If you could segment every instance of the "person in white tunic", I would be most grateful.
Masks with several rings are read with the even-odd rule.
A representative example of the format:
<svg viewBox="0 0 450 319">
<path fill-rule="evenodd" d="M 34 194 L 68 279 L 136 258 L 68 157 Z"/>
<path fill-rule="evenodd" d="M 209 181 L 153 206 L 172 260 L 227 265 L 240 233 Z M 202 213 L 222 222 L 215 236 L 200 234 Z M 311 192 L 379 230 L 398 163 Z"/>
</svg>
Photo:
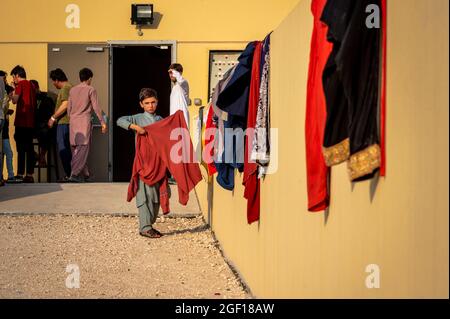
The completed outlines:
<svg viewBox="0 0 450 319">
<path fill-rule="evenodd" d="M 183 111 L 188 129 L 190 125 L 188 108 L 189 102 L 189 85 L 187 80 L 182 76 L 183 68 L 181 64 L 176 63 L 169 66 L 169 75 L 173 85 L 170 97 L 170 115 L 172 115 L 179 110 Z"/>
</svg>

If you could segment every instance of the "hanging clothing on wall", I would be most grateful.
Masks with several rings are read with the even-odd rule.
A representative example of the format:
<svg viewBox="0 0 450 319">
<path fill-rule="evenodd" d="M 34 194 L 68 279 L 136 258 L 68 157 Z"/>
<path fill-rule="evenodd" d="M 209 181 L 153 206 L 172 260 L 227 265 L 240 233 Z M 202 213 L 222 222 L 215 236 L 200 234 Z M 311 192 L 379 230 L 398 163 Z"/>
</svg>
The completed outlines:
<svg viewBox="0 0 450 319">
<path fill-rule="evenodd" d="M 210 167 L 210 172 L 218 172 L 217 165 L 221 166 L 218 160 L 222 158 L 224 150 L 224 123 L 228 118 L 228 114 L 217 107 L 217 102 L 219 95 L 225 88 L 233 76 L 236 69 L 237 65 L 234 66 L 224 74 L 222 78 L 217 84 L 212 95 L 211 101 L 211 105 L 213 110 L 213 114 L 211 114 L 211 119 L 209 123 L 210 129 L 213 124 L 217 129 L 214 136 L 214 143 L 213 147 L 214 151 L 213 163 L 211 164 L 214 168 Z M 222 174 L 227 173 L 222 170 L 221 171 Z"/>
<path fill-rule="evenodd" d="M 214 164 L 215 145 L 215 137 L 217 129 L 217 124 L 213 121 L 214 115 L 214 109 L 212 103 L 211 103 L 208 110 L 207 115 L 203 142 L 204 150 L 202 155 L 203 159 L 206 163 L 207 167 L 208 175 L 211 176 L 217 172 L 217 170 Z"/>
<path fill-rule="evenodd" d="M 328 0 L 322 14 L 321 20 L 328 25 L 328 39 L 333 45 L 333 49 L 329 57 L 323 73 L 323 83 L 327 106 L 327 118 L 324 139 L 324 157 L 328 166 L 336 165 L 344 161 L 348 161 L 349 178 L 353 181 L 357 181 L 371 178 L 380 166 L 380 151 L 377 121 L 378 117 L 381 28 L 370 28 L 366 23 L 368 15 L 366 8 L 370 5 L 376 5 L 380 8 L 381 0 Z"/>
<path fill-rule="evenodd" d="M 256 161 L 259 165 L 258 172 L 258 177 L 262 179 L 266 174 L 270 159 L 270 87 L 269 89 L 270 81 L 270 39 L 271 33 L 263 41 L 260 66 L 261 70 L 261 76 L 258 101 L 255 128 L 255 133 L 253 138 L 253 142 L 251 155 L 251 159 Z"/>
<path fill-rule="evenodd" d="M 224 151 L 218 159 L 216 163 L 216 167 L 218 172 L 217 181 L 222 187 L 228 190 L 233 190 L 235 184 L 234 180 L 235 168 L 242 172 L 244 159 L 244 140 L 243 135 L 246 128 L 248 105 L 249 92 L 253 55 L 255 48 L 255 42 L 250 42 L 238 59 L 239 62 L 226 86 L 219 95 L 217 99 L 217 107 L 227 113 L 227 120 L 223 121 L 225 134 L 223 135 Z M 228 136 L 229 128 L 238 134 L 236 136 Z"/>
<path fill-rule="evenodd" d="M 217 99 L 216 105 L 222 110 L 232 115 L 247 118 L 247 111 L 249 92 L 252 65 L 253 55 L 255 48 L 255 42 L 250 42 L 238 59 L 238 63 L 229 82 L 219 95 Z"/>
<path fill-rule="evenodd" d="M 217 117 L 222 120 L 227 120 L 227 113 L 217 106 L 217 102 L 219 98 L 219 96 L 227 86 L 231 79 L 232 79 L 238 65 L 237 63 L 235 66 L 230 69 L 224 74 L 222 78 L 217 84 L 212 95 L 211 101 L 214 112 Z"/>
<path fill-rule="evenodd" d="M 330 170 L 325 161 L 322 150 L 326 120 L 326 104 L 322 81 L 322 76 L 325 65 L 332 50 L 333 44 L 327 41 L 328 26 L 319 20 L 327 0 L 312 0 L 311 5 L 311 9 L 314 19 L 313 29 L 311 41 L 310 58 L 307 91 L 307 96 L 305 126 L 306 157 L 307 173 L 308 210 L 312 212 L 324 211 L 329 206 L 329 184 Z"/>
<path fill-rule="evenodd" d="M 216 178 L 218 184 L 224 188 L 224 189 L 232 191 L 235 185 L 235 170 L 238 169 L 240 173 L 243 171 L 244 155 L 244 142 L 245 118 L 228 114 L 228 121 L 223 121 L 224 129 L 224 135 L 221 137 L 223 141 L 223 152 L 219 155 L 215 164 L 218 174 Z M 237 135 L 232 135 L 233 131 Z"/>
<path fill-rule="evenodd" d="M 186 205 L 188 201 L 190 192 L 202 179 L 199 165 L 194 160 L 193 146 L 189 134 L 183 112 L 179 109 L 175 114 L 144 128 L 148 133 L 145 135 L 137 135 L 136 142 L 136 152 L 133 167 L 132 177 L 129 186 L 128 191 L 127 202 L 131 201 L 136 195 L 139 183 L 139 179 L 149 185 L 153 185 L 161 181 L 160 191 L 164 192 L 160 195 L 161 207 L 168 212 L 167 177 L 167 169 L 177 181 L 179 201 L 182 205 Z M 172 150 L 181 145 L 182 155 L 180 162 L 173 158 Z M 180 128 L 176 141 L 171 139 L 171 133 Z"/>
<path fill-rule="evenodd" d="M 252 148 L 254 135 L 254 129 L 256 124 L 258 105 L 260 94 L 261 72 L 261 58 L 263 43 L 261 42 L 257 42 L 255 48 L 253 60 L 250 86 L 248 107 L 247 132 L 245 143 L 243 184 L 245 188 L 244 192 L 244 196 L 247 200 L 247 220 L 249 224 L 259 220 L 260 214 L 260 180 L 258 177 L 258 164 L 254 161 L 250 160 L 250 153 Z"/>
</svg>

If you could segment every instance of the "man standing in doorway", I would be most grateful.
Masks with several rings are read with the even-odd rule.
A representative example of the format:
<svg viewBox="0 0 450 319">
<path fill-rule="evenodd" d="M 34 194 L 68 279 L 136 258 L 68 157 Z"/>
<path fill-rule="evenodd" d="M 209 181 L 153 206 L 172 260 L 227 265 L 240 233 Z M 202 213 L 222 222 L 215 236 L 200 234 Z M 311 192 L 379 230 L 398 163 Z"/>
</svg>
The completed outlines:
<svg viewBox="0 0 450 319">
<path fill-rule="evenodd" d="M 12 85 L 15 89 L 12 98 L 12 103 L 17 105 L 16 110 L 16 115 L 14 123 L 15 127 L 15 132 L 14 137 L 16 141 L 16 145 L 18 156 L 17 174 L 16 178 L 17 182 L 21 180 L 25 183 L 34 183 L 34 177 L 33 179 L 35 160 L 33 141 L 35 121 L 36 95 L 34 87 L 26 78 L 26 72 L 24 68 L 18 65 L 10 72 L 13 79 Z M 24 177 L 25 172 L 26 170 L 26 176 Z"/>
<path fill-rule="evenodd" d="M 95 112 L 101 124 L 103 134 L 107 133 L 107 126 L 100 108 L 96 89 L 92 86 L 93 72 L 87 68 L 83 68 L 79 73 L 80 83 L 71 89 L 67 111 L 70 121 L 70 143 L 72 150 L 72 174 L 69 179 L 69 182 L 76 183 L 86 182 L 90 178 L 90 174 L 87 163 L 91 142 L 92 129 L 91 118 L 91 112 Z"/>
<path fill-rule="evenodd" d="M 189 102 L 189 85 L 187 80 L 182 76 L 183 72 L 183 68 L 181 64 L 175 63 L 169 66 L 169 76 L 173 84 L 173 85 L 170 97 L 170 115 L 173 115 L 176 111 L 181 110 L 183 111 L 188 129 L 190 125 L 188 108 Z"/>
<path fill-rule="evenodd" d="M 69 83 L 66 74 L 60 68 L 50 71 L 50 78 L 52 81 L 55 88 L 59 90 L 59 91 L 56 103 L 56 111 L 51 117 L 48 122 L 49 128 L 52 128 L 57 123 L 57 142 L 58 150 L 65 174 L 64 178 L 61 182 L 67 181 L 71 175 L 71 164 L 72 156 L 70 142 L 69 119 L 67 112 L 69 93 L 73 85 Z"/>
</svg>

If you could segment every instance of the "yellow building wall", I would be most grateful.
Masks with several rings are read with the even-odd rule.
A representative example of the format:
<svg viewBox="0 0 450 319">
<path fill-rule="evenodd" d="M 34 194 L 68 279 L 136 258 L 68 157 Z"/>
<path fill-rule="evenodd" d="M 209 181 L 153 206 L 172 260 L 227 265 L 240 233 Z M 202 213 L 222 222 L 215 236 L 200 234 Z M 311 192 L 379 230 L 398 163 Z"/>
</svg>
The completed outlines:
<svg viewBox="0 0 450 319">
<path fill-rule="evenodd" d="M 177 62 L 183 64 L 185 71 L 184 75 L 189 80 L 191 99 L 200 98 L 206 106 L 208 98 L 207 94 L 208 86 L 209 50 L 225 50 L 244 49 L 248 41 L 261 38 L 276 27 L 300 0 L 269 0 L 262 3 L 258 0 L 241 1 L 237 0 L 222 1 L 216 0 L 161 0 L 153 1 L 154 11 L 163 15 L 156 29 L 143 29 L 144 35 L 138 37 L 136 27 L 131 25 L 131 4 L 137 2 L 132 0 L 77 0 L 71 1 L 49 0 L 38 1 L 30 0 L 1 0 L 1 12 L 15 14 L 3 14 L 0 23 L 0 59 L 0 69 L 9 73 L 15 65 L 19 64 L 25 67 L 29 79 L 37 79 L 43 90 L 47 90 L 47 43 L 61 42 L 70 43 L 106 42 L 111 40 L 142 41 L 177 40 Z M 77 4 L 80 9 L 80 29 L 70 29 L 66 28 L 66 18 L 70 14 L 65 11 L 68 4 Z M 13 136 L 14 126 L 10 124 L 11 142 L 15 157 L 15 144 Z M 198 114 L 198 107 L 190 106 L 191 119 Z M 16 158 L 13 166 L 16 173 Z M 16 13 L 20 13 L 19 20 Z"/>
<path fill-rule="evenodd" d="M 36 78 L 45 90 L 47 81 L 47 42 L 94 42 L 112 40 L 177 40 L 178 61 L 184 65 L 191 88 L 191 98 L 200 97 L 206 104 L 208 83 L 208 52 L 217 49 L 243 49 L 247 41 L 261 39 L 273 29 L 271 88 L 272 100 L 272 126 L 279 129 L 279 170 L 262 183 L 260 224 L 246 225 L 246 203 L 243 199 L 242 178 L 238 173 L 235 192 L 231 193 L 214 184 L 212 226 L 226 253 L 256 296 L 280 298 L 337 297 L 448 297 L 448 0 L 409 0 L 407 6 L 401 1 L 389 0 L 387 146 L 388 175 L 375 185 L 370 181 L 352 185 L 348 180 L 345 164 L 333 169 L 330 213 L 311 214 L 306 211 L 306 189 L 304 129 L 306 90 L 312 20 L 308 0 L 263 1 L 253 0 L 240 1 L 192 0 L 153 1 L 156 11 L 164 14 L 158 29 L 144 29 L 144 37 L 138 37 L 135 28 L 130 25 L 130 1 L 74 0 L 18 1 L 2 0 L 2 12 L 20 12 L 22 24 L 13 13 L 1 15 L 0 30 L 11 30 L 0 34 L 0 68 L 9 72 L 15 64 L 25 65 L 29 78 Z M 65 6 L 70 3 L 79 4 L 81 11 L 81 28 L 68 30 L 65 26 Z M 365 267 L 370 264 L 379 264 L 381 273 L 381 289 L 367 289 Z M 203 213 L 207 216 L 207 184 L 203 183 L 196 187 Z M 191 119 L 198 109 L 191 107 Z M 290 11 L 289 16 L 277 27 Z"/>
<path fill-rule="evenodd" d="M 225 1 L 217 0 L 158 0 L 150 1 L 154 6 L 154 11 L 163 15 L 157 29 L 144 29 L 144 37 L 138 37 L 135 27 L 131 25 L 131 5 L 137 1 L 132 0 L 43 0 L 39 1 L 29 0 L 2 0 L 1 7 L 4 13 L 0 23 L 0 42 L 55 42 L 121 40 L 151 40 L 206 41 L 213 41 L 217 42 L 251 40 L 263 36 L 277 26 L 281 21 L 297 4 L 299 0 L 267 0 L 263 2 L 258 0 L 229 0 Z M 65 25 L 66 19 L 69 14 L 65 12 L 68 4 L 77 4 L 80 10 L 80 29 L 67 29 Z M 16 18 L 20 13 L 20 19 Z"/>
<path fill-rule="evenodd" d="M 388 1 L 387 177 L 355 184 L 350 183 L 345 164 L 332 168 L 331 203 L 328 213 L 308 213 L 307 204 L 304 124 L 310 43 L 313 19 L 310 10 L 310 1 L 302 0 L 294 10 L 273 33 L 271 52 L 271 125 L 279 130 L 279 167 L 277 173 L 269 176 L 262 182 L 260 222 L 248 226 L 246 219 L 246 202 L 243 198 L 242 177 L 237 172 L 236 187 L 233 193 L 222 189 L 215 181 L 212 211 L 212 227 L 226 254 L 256 296 L 266 298 L 449 298 L 449 253 L 448 156 L 449 110 L 448 81 L 448 0 L 428 0 Z M 380 289 L 366 288 L 366 267 L 371 264 L 379 265 L 380 272 Z M 207 210 L 206 185 L 197 188 L 205 217 Z"/>
</svg>

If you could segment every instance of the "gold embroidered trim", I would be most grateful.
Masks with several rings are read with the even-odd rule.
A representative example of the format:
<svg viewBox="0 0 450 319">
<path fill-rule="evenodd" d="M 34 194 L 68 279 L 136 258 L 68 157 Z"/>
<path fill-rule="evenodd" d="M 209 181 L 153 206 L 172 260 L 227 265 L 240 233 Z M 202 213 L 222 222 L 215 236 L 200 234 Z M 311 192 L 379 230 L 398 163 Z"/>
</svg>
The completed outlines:
<svg viewBox="0 0 450 319">
<path fill-rule="evenodd" d="M 381 152 L 380 148 L 378 144 L 374 144 L 361 151 L 356 153 L 351 156 L 348 162 L 348 169 L 350 180 L 354 180 L 361 177 L 372 173 L 375 169 L 379 168 L 381 161 Z"/>
<path fill-rule="evenodd" d="M 330 147 L 325 148 L 324 146 L 323 151 L 323 153 L 326 165 L 329 166 L 333 166 L 341 163 L 345 161 L 349 158 L 350 154 L 350 145 L 349 138 L 348 138 L 337 144 Z"/>
</svg>

